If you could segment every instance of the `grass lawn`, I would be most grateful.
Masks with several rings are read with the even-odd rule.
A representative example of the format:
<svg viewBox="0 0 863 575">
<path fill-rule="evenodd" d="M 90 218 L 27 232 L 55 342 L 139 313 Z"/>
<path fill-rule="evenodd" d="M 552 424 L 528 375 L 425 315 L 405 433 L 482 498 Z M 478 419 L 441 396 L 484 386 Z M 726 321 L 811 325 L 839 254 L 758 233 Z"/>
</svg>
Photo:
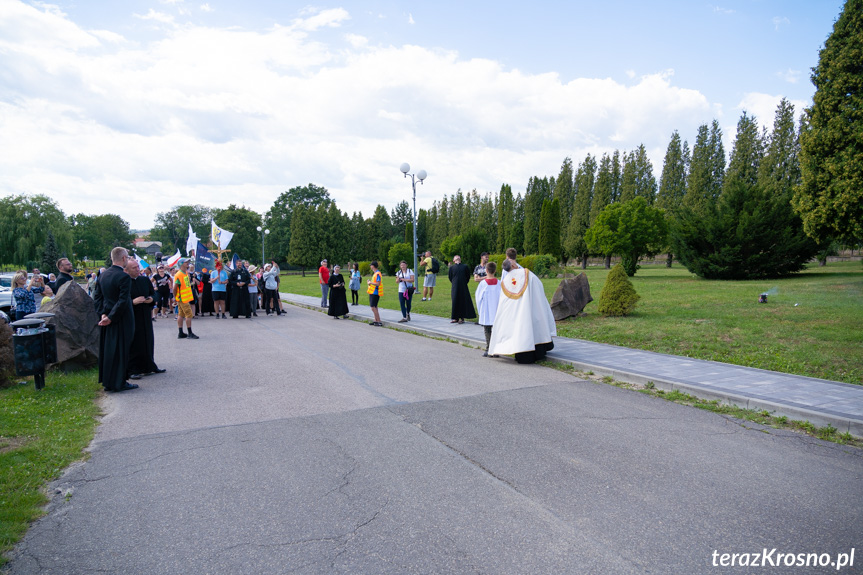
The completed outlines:
<svg viewBox="0 0 863 575">
<path fill-rule="evenodd" d="M 48 501 L 43 489 L 46 483 L 58 477 L 63 469 L 84 456 L 82 450 L 93 440 L 99 409 L 95 401 L 100 389 L 95 370 L 65 375 L 52 372 L 47 373 L 45 388 L 37 393 L 30 377 L 26 384 L 0 390 L 0 554 L 8 551 L 25 532 L 30 522 L 42 515 L 41 507 Z M 0 555 L 0 565 L 6 562 Z"/>
<path fill-rule="evenodd" d="M 587 272 L 594 301 L 585 308 L 586 315 L 558 322 L 558 336 L 581 339 L 857 384 L 863 384 L 863 268 L 859 262 L 841 262 L 822 267 L 814 265 L 804 272 L 788 279 L 756 281 L 716 281 L 699 279 L 677 263 L 672 269 L 647 264 L 631 279 L 641 299 L 634 314 L 624 318 L 604 318 L 595 311 L 608 269 L 591 267 Z M 415 313 L 450 317 L 449 280 L 440 274 L 434 299 L 430 302 L 413 301 Z M 317 273 L 305 276 L 283 276 L 280 291 L 312 296 L 320 296 Z M 381 308 L 398 309 L 397 288 L 393 278 L 385 277 Z M 543 280 L 546 295 L 550 301 L 560 279 Z M 757 304 L 758 294 L 769 291 L 768 304 Z M 367 305 L 367 296 L 361 291 L 361 303 Z"/>
</svg>

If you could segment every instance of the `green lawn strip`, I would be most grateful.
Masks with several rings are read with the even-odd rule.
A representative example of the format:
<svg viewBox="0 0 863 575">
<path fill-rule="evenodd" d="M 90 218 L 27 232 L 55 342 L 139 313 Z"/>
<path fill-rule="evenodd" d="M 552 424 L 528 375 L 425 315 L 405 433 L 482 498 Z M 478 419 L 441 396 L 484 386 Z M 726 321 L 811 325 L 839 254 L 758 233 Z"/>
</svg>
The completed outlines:
<svg viewBox="0 0 863 575">
<path fill-rule="evenodd" d="M 30 377 L 27 383 L 0 390 L 0 553 L 6 553 L 25 533 L 30 522 L 42 515 L 42 508 L 48 500 L 44 491 L 46 484 L 58 477 L 68 465 L 85 457 L 83 450 L 93 439 L 100 411 L 96 401 L 100 388 L 95 370 L 69 374 L 49 372 L 46 379 L 46 388 L 37 392 Z M 7 560 L 0 554 L 0 566 Z"/>
<path fill-rule="evenodd" d="M 631 280 L 641 298 L 634 314 L 624 318 L 604 318 L 596 312 L 600 293 L 608 271 L 601 267 L 591 267 L 586 271 L 594 300 L 585 309 L 586 315 L 558 322 L 558 336 L 592 341 L 856 384 L 863 384 L 863 309 L 863 269 L 859 262 L 839 262 L 823 267 L 815 265 L 797 276 L 778 280 L 724 281 L 699 279 L 677 263 L 672 269 L 659 265 L 644 265 Z M 446 276 L 440 275 L 433 301 L 421 302 L 421 291 L 415 296 L 413 309 L 415 313 L 446 317 L 450 315 L 450 285 Z M 320 290 L 316 273 L 306 276 L 283 276 L 281 291 L 319 297 Z M 397 291 L 393 278 L 385 277 L 380 307 L 399 310 Z M 542 282 L 549 302 L 561 280 L 545 278 Z M 769 291 L 768 304 L 757 304 L 758 294 Z M 363 289 L 360 302 L 365 306 L 368 301 Z M 471 282 L 472 294 L 478 284 Z"/>
<path fill-rule="evenodd" d="M 597 376 L 591 372 L 582 372 L 575 369 L 572 365 L 543 360 L 540 364 L 572 375 L 580 379 L 613 385 L 620 388 L 632 390 L 655 397 L 742 420 L 753 422 L 766 427 L 799 431 L 820 439 L 863 449 L 863 440 L 848 433 L 838 433 L 837 429 L 831 425 L 818 428 L 808 421 L 791 420 L 784 416 L 773 415 L 766 410 L 757 411 L 721 403 L 717 400 L 706 400 L 676 390 L 670 391 L 658 389 L 650 382 L 644 386 L 615 380 L 610 376 Z"/>
</svg>

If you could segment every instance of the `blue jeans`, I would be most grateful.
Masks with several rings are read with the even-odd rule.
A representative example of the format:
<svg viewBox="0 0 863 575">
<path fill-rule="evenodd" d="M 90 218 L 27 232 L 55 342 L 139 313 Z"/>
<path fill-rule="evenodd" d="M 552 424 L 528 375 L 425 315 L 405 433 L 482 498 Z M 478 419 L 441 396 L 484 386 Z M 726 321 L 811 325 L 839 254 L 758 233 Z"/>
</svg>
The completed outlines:
<svg viewBox="0 0 863 575">
<path fill-rule="evenodd" d="M 320 284 L 321 288 L 322 295 L 321 306 L 323 307 L 327 306 L 327 302 L 329 290 L 329 286 L 326 284 Z"/>
<path fill-rule="evenodd" d="M 411 306 L 412 298 L 407 297 L 407 293 L 398 293 L 401 311 L 403 318 L 407 317 L 411 310 Z"/>
</svg>

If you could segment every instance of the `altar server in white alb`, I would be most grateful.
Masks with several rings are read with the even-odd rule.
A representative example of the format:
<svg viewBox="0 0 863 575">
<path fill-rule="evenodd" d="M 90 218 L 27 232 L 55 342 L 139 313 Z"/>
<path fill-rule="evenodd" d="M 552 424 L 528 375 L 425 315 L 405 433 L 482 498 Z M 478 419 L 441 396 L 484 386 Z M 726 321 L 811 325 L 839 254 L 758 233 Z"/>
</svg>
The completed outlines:
<svg viewBox="0 0 863 575">
<path fill-rule="evenodd" d="M 497 268 L 495 262 L 487 262 L 483 268 L 484 277 L 481 278 L 475 294 L 479 319 L 478 324 L 483 326 L 487 345 L 482 357 L 489 357 L 488 350 L 493 328 L 494 321 L 499 303 L 501 290 L 498 279 L 494 277 Z"/>
<path fill-rule="evenodd" d="M 538 277 L 525 268 L 513 266 L 508 258 L 503 264 L 503 271 L 500 282 L 501 288 L 501 296 L 494 322 L 494 327 L 487 354 L 492 355 L 503 355 L 514 354 L 518 363 L 532 363 L 545 357 L 547 351 L 553 349 L 552 337 L 556 335 L 556 326 L 550 306 L 545 296 L 543 287 Z"/>
</svg>

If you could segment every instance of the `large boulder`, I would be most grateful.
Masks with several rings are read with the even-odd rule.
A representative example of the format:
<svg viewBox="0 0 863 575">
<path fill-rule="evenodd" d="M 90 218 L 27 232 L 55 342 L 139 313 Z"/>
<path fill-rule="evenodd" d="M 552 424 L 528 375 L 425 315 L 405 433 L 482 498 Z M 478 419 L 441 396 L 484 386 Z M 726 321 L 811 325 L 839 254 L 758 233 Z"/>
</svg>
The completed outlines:
<svg viewBox="0 0 863 575">
<path fill-rule="evenodd" d="M 565 279 L 560 283 L 553 296 L 551 306 L 555 321 L 560 321 L 571 316 L 575 316 L 583 310 L 593 299 L 590 293 L 589 283 L 586 275 L 583 271 L 577 277 Z"/>
<path fill-rule="evenodd" d="M 56 325 L 58 363 L 52 365 L 65 370 L 72 370 L 94 367 L 98 362 L 100 334 L 98 324 L 98 318 L 93 300 L 81 286 L 71 281 L 64 284 L 53 299 L 40 307 L 40 312 L 52 313 L 56 315 L 47 322 Z"/>
</svg>

